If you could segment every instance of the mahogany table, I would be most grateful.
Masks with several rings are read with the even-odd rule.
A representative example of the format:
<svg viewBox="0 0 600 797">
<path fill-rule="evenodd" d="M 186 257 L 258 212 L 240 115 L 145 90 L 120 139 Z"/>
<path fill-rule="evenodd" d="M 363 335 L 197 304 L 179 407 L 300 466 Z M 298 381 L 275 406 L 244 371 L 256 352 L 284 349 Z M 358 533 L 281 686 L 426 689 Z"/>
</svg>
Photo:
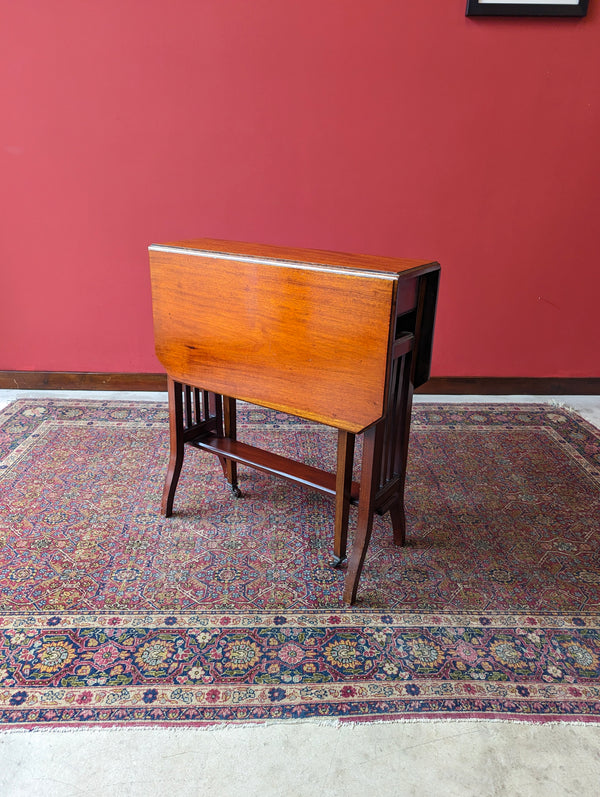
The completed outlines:
<svg viewBox="0 0 600 797">
<path fill-rule="evenodd" d="M 243 463 L 329 494 L 335 498 L 334 565 L 345 563 L 350 503 L 358 502 L 357 526 L 346 572 L 343 599 L 353 604 L 372 531 L 373 513 L 390 513 L 395 544 L 405 543 L 404 487 L 413 390 L 429 378 L 435 311 L 440 268 L 436 262 L 388 258 L 204 239 L 149 246 L 156 354 L 168 374 L 170 433 L 170 457 L 161 510 L 170 517 L 186 444 L 218 455 L 234 494 L 238 496 L 237 463 Z M 236 403 L 238 399 L 338 428 L 337 469 L 333 474 L 240 442 L 236 433 Z M 360 483 L 352 483 L 355 434 L 364 433 Z"/>
</svg>

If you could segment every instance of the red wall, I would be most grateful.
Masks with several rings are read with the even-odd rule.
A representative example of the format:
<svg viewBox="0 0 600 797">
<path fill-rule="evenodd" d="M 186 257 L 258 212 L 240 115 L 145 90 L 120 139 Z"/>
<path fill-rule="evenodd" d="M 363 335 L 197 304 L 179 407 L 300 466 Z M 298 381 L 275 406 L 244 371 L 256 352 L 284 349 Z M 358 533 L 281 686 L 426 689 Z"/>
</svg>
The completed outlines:
<svg viewBox="0 0 600 797">
<path fill-rule="evenodd" d="M 462 0 L 0 0 L 0 304 L 0 370 L 161 371 L 153 351 L 147 248 L 148 243 L 204 236 L 440 260 L 443 269 L 433 372 L 441 376 L 600 376 L 598 301 L 599 294 L 600 126 L 600 14 L 594 1 L 586 20 L 465 19 Z"/>
</svg>

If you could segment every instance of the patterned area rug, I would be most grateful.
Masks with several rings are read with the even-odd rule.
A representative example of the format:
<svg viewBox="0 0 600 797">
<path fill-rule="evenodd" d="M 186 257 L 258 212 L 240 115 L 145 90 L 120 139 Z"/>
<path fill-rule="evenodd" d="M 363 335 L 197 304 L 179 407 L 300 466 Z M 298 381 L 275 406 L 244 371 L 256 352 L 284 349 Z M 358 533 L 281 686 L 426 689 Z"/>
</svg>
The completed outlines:
<svg viewBox="0 0 600 797">
<path fill-rule="evenodd" d="M 0 413 L 0 724 L 5 727 L 150 724 L 186 725 L 311 717 L 364 720 L 434 717 L 600 720 L 600 433 L 570 411 L 538 405 L 418 405 L 414 410 L 407 495 L 408 546 L 394 548 L 388 518 L 377 518 L 356 606 L 348 608 L 341 602 L 343 573 L 330 567 L 334 503 L 326 497 L 241 467 L 242 499 L 230 495 L 215 457 L 188 451 L 171 520 L 158 514 L 168 448 L 167 405 L 155 403 L 19 400 Z M 333 470 L 336 432 L 268 410 L 240 405 L 240 438 Z"/>
</svg>

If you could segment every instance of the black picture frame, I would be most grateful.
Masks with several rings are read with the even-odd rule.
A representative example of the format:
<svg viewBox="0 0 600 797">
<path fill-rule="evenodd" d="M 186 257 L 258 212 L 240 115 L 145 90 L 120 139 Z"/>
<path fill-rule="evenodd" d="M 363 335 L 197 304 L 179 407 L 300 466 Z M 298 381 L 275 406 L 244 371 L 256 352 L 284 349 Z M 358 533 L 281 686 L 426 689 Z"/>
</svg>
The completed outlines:
<svg viewBox="0 0 600 797">
<path fill-rule="evenodd" d="M 577 0 L 577 2 L 563 2 L 559 0 L 555 2 L 536 3 L 529 0 L 514 0 L 510 2 L 493 2 L 482 0 L 467 0 L 466 16 L 526 16 L 583 17 L 587 14 L 588 0 Z"/>
</svg>

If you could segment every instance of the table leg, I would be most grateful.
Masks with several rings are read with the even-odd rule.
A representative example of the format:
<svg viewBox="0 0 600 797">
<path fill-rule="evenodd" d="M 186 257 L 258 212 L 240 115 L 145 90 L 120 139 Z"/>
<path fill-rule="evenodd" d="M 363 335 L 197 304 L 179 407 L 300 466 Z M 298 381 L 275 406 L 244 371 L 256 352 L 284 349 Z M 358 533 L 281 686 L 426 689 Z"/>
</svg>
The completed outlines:
<svg viewBox="0 0 600 797">
<path fill-rule="evenodd" d="M 215 417 L 216 433 L 219 438 L 223 438 L 226 434 L 224 430 L 223 396 L 213 392 L 204 392 L 208 397 L 208 413 L 206 417 Z M 218 459 L 222 468 L 224 476 L 228 479 L 228 474 L 227 461 L 225 457 L 218 455 Z"/>
<path fill-rule="evenodd" d="M 393 528 L 394 544 L 401 546 L 405 545 L 406 531 L 405 508 L 405 501 L 404 497 L 412 410 L 412 404 L 414 388 L 413 381 L 413 373 L 414 367 L 412 353 L 406 356 L 405 375 L 401 387 L 398 411 L 400 423 L 400 432 L 395 452 L 394 471 L 400 476 L 397 491 L 397 500 L 390 508 L 390 514 Z"/>
<path fill-rule="evenodd" d="M 404 546 L 406 539 L 406 525 L 404 505 L 404 501 L 402 497 L 390 506 L 389 510 L 392 523 L 394 544 L 398 546 Z"/>
<path fill-rule="evenodd" d="M 336 477 L 336 497 L 334 543 L 334 566 L 339 567 L 346 559 L 347 538 L 350 502 L 351 498 L 352 478 L 354 456 L 355 434 L 342 430 L 338 430 L 337 464 Z"/>
<path fill-rule="evenodd" d="M 375 498 L 379 485 L 383 442 L 384 424 L 380 421 L 365 431 L 363 441 L 363 449 L 357 527 L 345 579 L 343 599 L 345 603 L 351 604 L 355 602 L 359 581 L 371 536 L 373 520 L 373 513 L 375 509 Z"/>
<path fill-rule="evenodd" d="M 183 462 L 184 452 L 182 384 L 168 377 L 168 396 L 170 443 L 170 455 L 167 473 L 164 486 L 161 505 L 161 511 L 167 517 L 172 516 L 174 498 Z"/>
<path fill-rule="evenodd" d="M 236 413 L 236 399 L 228 396 L 223 396 L 223 409 L 224 431 L 225 437 L 236 441 L 237 430 Z M 226 459 L 224 468 L 225 476 L 230 483 L 232 492 L 235 497 L 241 497 L 241 492 L 238 485 L 237 468 L 237 462 L 230 459 Z"/>
</svg>

